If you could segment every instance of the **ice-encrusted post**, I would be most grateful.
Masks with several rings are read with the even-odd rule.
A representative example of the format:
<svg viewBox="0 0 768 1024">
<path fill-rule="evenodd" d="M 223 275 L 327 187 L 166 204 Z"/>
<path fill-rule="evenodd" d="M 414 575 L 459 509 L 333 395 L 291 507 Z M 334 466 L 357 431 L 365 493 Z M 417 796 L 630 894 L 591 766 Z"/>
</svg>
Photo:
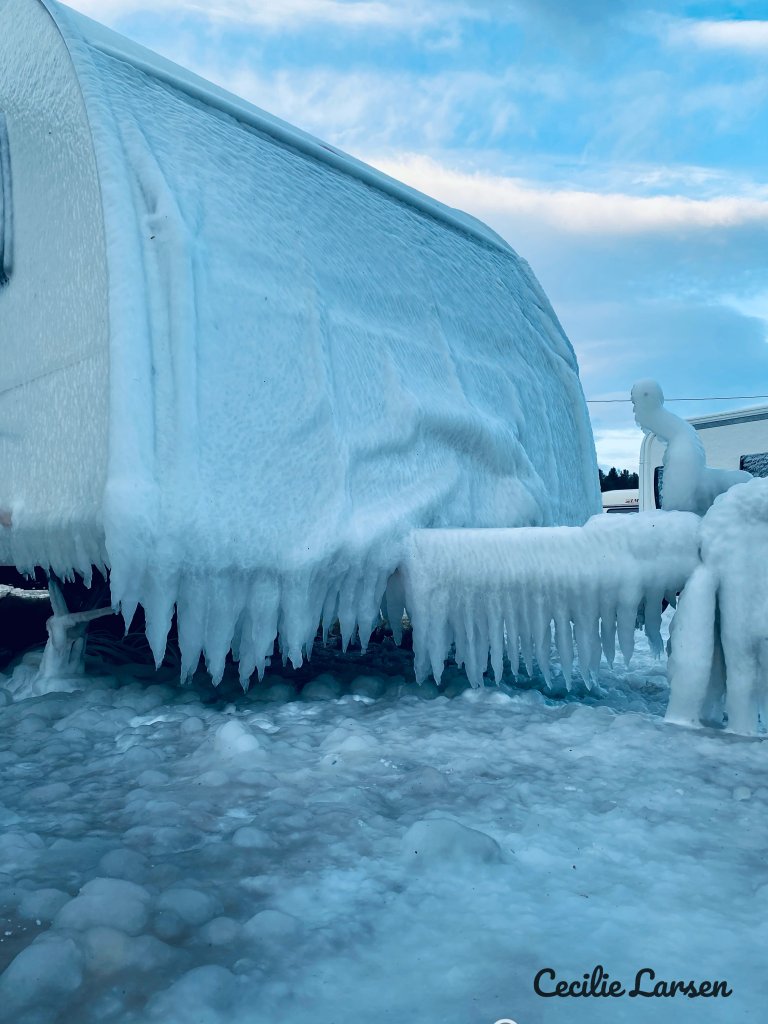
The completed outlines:
<svg viewBox="0 0 768 1024">
<path fill-rule="evenodd" d="M 674 723 L 696 726 L 727 714 L 727 730 L 747 736 L 757 733 L 760 722 L 767 727 L 768 695 L 768 479 L 753 479 L 720 495 L 700 524 L 700 563 L 683 590 L 673 624 L 669 677 L 671 693 L 666 719 Z"/>
<path fill-rule="evenodd" d="M 94 620 L 114 613 L 111 607 L 73 613 L 69 612 L 63 595 L 60 588 L 54 579 L 49 579 L 48 587 L 53 614 L 47 621 L 48 640 L 45 647 L 38 675 L 44 679 L 77 677 L 85 673 L 84 661 L 87 625 Z"/>
</svg>

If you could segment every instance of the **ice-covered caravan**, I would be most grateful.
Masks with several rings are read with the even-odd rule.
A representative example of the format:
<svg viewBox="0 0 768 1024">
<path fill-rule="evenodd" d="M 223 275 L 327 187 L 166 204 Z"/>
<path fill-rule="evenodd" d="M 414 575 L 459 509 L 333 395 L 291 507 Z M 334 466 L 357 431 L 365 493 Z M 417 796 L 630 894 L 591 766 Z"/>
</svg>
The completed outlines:
<svg viewBox="0 0 768 1024">
<path fill-rule="evenodd" d="M 185 672 L 195 668 L 202 650 L 216 678 L 232 646 L 245 678 L 262 669 L 279 633 L 283 650 L 297 663 L 320 623 L 338 616 L 345 634 L 370 625 L 411 528 L 578 525 L 600 509 L 594 446 L 574 353 L 528 264 L 489 228 L 402 185 L 50 0 L 0 0 L 0 141 L 2 188 L 0 319 L 0 504 L 0 564 L 89 576 L 92 565 L 109 568 L 113 601 L 129 620 L 138 604 L 144 606 L 150 643 L 160 656 L 175 608 Z"/>
</svg>

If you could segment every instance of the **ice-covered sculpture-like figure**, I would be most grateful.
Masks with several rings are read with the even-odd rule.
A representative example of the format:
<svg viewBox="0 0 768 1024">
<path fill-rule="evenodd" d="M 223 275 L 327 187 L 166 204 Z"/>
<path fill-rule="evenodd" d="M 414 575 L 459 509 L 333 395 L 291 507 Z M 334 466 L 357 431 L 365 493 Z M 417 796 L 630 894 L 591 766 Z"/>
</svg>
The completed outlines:
<svg viewBox="0 0 768 1024">
<path fill-rule="evenodd" d="M 700 515 L 705 514 L 717 496 L 735 484 L 751 480 L 751 474 L 740 470 L 725 470 L 708 467 L 703 446 L 693 426 L 664 407 L 664 394 L 655 380 L 643 380 L 632 386 L 631 394 L 636 422 L 645 432 L 654 434 L 666 443 L 662 504 L 664 510 L 690 511 Z"/>
<path fill-rule="evenodd" d="M 671 653 L 668 668 L 671 693 L 666 720 L 682 725 L 699 725 L 702 721 L 721 722 L 723 693 L 729 731 L 746 735 L 757 733 L 759 716 L 767 726 L 768 696 L 768 479 L 754 479 L 719 496 L 701 523 L 701 562 L 685 586 L 672 627 Z"/>
</svg>

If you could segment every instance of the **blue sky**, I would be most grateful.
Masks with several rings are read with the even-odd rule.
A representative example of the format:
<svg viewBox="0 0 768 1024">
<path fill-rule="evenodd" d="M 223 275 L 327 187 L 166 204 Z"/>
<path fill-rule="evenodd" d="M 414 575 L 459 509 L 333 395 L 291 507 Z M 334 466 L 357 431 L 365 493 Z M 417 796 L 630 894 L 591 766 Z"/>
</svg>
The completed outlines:
<svg viewBox="0 0 768 1024">
<path fill-rule="evenodd" d="M 482 218 L 500 233 L 532 264 L 577 351 L 587 398 L 626 398 L 635 379 L 656 376 L 669 397 L 768 394 L 768 0 L 627 3 L 616 0 L 192 0 L 71 0 L 71 5 L 259 105 L 429 193 Z M 641 439 L 627 404 L 591 405 L 600 464 L 634 467 Z M 684 416 L 767 402 L 751 401 L 678 403 L 672 407 Z"/>
</svg>

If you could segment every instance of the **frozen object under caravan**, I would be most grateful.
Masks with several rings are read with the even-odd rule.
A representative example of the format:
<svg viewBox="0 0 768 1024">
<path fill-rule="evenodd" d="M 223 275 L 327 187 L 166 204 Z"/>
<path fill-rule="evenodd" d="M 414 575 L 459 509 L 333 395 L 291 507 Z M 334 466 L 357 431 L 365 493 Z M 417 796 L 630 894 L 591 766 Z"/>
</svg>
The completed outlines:
<svg viewBox="0 0 768 1024">
<path fill-rule="evenodd" d="M 321 621 L 338 618 L 347 638 L 359 623 L 363 641 L 412 528 L 579 525 L 601 508 L 594 445 L 574 352 L 529 265 L 484 224 L 416 192 L 51 0 L 0 0 L 0 80 L 3 279 L 0 294 L 0 564 L 89 578 L 94 566 L 109 570 L 112 601 L 129 621 L 139 603 L 145 610 L 148 638 L 159 659 L 175 611 L 185 673 L 194 670 L 203 652 L 216 680 L 232 648 L 244 678 L 263 669 L 278 634 L 283 652 L 298 663 Z"/>
</svg>

